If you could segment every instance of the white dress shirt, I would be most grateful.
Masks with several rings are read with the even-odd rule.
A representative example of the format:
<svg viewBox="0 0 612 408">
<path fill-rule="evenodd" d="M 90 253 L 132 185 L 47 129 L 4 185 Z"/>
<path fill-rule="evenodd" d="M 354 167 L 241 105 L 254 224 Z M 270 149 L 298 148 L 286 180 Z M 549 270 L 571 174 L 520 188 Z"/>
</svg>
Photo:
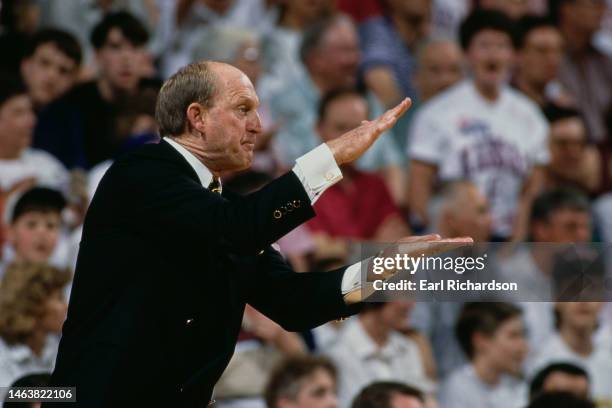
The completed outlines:
<svg viewBox="0 0 612 408">
<path fill-rule="evenodd" d="M 330 187 L 342 179 L 342 174 L 335 160 L 331 151 L 327 145 L 324 143 L 297 159 L 295 165 L 292 170 L 296 175 L 302 184 L 311 201 L 313 205 L 323 193 Z M 162 138 L 178 151 L 185 159 L 195 171 L 203 187 L 207 188 L 213 180 L 213 175 L 209 169 L 195 156 L 184 147 L 175 141 L 168 137 Z M 342 294 L 346 294 L 353 290 L 360 288 L 361 273 L 361 263 L 359 262 L 348 267 L 344 274 L 341 286 Z"/>
</svg>

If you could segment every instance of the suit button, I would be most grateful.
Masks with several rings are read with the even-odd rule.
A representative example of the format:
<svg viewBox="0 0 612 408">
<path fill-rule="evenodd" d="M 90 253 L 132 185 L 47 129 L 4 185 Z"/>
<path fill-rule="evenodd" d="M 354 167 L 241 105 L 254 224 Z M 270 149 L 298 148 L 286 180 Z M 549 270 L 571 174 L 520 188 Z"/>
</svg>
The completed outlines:
<svg viewBox="0 0 612 408">
<path fill-rule="evenodd" d="M 258 255 L 260 255 L 264 254 L 264 250 L 262 249 L 263 250 L 259 251 Z"/>
<path fill-rule="evenodd" d="M 294 207 L 292 203 L 290 201 L 288 204 L 287 202 L 286 208 L 287 206 L 287 211 L 289 212 L 293 211 Z"/>
<path fill-rule="evenodd" d="M 193 318 L 190 318 L 186 320 L 185 324 L 188 326 L 192 324 L 194 320 Z"/>
<path fill-rule="evenodd" d="M 280 219 L 282 216 L 282 215 L 281 211 L 277 210 L 276 209 L 273 213 L 273 217 L 276 219 Z"/>
<path fill-rule="evenodd" d="M 299 208 L 301 204 L 301 201 L 299 200 L 293 200 L 293 202 L 292 203 L 295 208 Z"/>
</svg>

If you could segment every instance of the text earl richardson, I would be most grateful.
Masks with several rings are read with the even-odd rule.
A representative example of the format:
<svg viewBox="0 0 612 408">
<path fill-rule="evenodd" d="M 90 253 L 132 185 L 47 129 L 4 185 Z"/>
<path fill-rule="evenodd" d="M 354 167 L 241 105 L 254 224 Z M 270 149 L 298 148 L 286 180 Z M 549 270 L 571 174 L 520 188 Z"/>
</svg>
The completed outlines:
<svg viewBox="0 0 612 408">
<path fill-rule="evenodd" d="M 431 281 L 424 279 L 414 281 L 404 279 L 394 282 L 386 282 L 382 280 L 375 280 L 373 283 L 373 288 L 378 291 L 384 290 L 399 291 L 518 291 L 518 284 L 514 282 L 501 282 L 494 280 L 486 282 L 473 282 L 470 280 L 463 280 L 451 279 L 435 281 Z"/>
</svg>

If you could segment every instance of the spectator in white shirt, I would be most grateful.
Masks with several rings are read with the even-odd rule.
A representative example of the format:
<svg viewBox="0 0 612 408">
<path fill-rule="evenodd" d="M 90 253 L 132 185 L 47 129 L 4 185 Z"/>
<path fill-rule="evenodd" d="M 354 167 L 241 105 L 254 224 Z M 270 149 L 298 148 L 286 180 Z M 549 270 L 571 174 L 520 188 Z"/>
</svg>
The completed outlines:
<svg viewBox="0 0 612 408">
<path fill-rule="evenodd" d="M 51 372 L 54 366 L 58 343 L 55 335 L 59 334 L 66 316 L 67 305 L 63 297 L 63 289 L 70 279 L 70 273 L 41 263 L 16 263 L 9 266 L 0 284 L 0 355 L 0 388 L 9 386 L 17 379 L 26 374 L 37 372 Z M 0 395 L 1 401 L 5 395 Z"/>
<path fill-rule="evenodd" d="M 346 323 L 334 344 L 325 352 L 332 358 L 339 370 L 338 383 L 340 406 L 347 407 L 363 387 L 375 381 L 386 380 L 398 381 L 411 385 L 424 392 L 433 392 L 433 384 L 426 376 L 423 360 L 417 342 L 397 332 L 406 328 L 407 315 L 413 304 L 404 302 L 392 302 L 388 303 L 367 303 L 357 319 L 350 320 Z"/>
<path fill-rule="evenodd" d="M 553 362 L 571 362 L 584 368 L 588 373 L 592 383 L 591 394 L 595 400 L 601 400 L 612 401 L 612 356 L 612 350 L 600 346 L 594 341 L 594 337 L 603 303 L 595 302 L 560 302 L 555 304 L 555 315 L 557 332 L 551 336 L 542 345 L 534 359 L 530 364 L 529 372 L 532 373 Z"/>
<path fill-rule="evenodd" d="M 457 321 L 456 332 L 460 345 L 471 362 L 452 373 L 441 387 L 440 400 L 442 408 L 490 408 L 523 407 L 527 399 L 527 390 L 525 385 L 518 377 L 521 373 L 523 361 L 527 353 L 527 347 L 520 309 L 512 304 L 504 303 L 466 303 Z"/>
<path fill-rule="evenodd" d="M 461 25 L 461 43 L 465 51 L 472 78 L 461 82 L 431 100 L 417 112 L 411 130 L 408 154 L 410 160 L 409 191 L 409 206 L 413 216 L 426 227 L 428 223 L 427 210 L 436 178 L 446 181 L 457 179 L 467 179 L 473 181 L 489 201 L 493 218 L 492 233 L 497 240 L 518 239 L 524 237 L 529 206 L 534 196 L 540 189 L 543 178 L 542 166 L 548 162 L 547 136 L 548 130 L 546 121 L 533 101 L 506 85 L 514 57 L 514 23 L 499 12 L 478 10 L 471 14 Z"/>
<path fill-rule="evenodd" d="M 36 121 L 32 106 L 32 102 L 23 83 L 17 78 L 10 78 L 5 76 L 0 79 L 0 192 L 11 190 L 24 181 L 59 189 L 67 188 L 69 177 L 68 172 L 58 160 L 51 155 L 43 151 L 30 148 L 34 126 Z"/>
</svg>

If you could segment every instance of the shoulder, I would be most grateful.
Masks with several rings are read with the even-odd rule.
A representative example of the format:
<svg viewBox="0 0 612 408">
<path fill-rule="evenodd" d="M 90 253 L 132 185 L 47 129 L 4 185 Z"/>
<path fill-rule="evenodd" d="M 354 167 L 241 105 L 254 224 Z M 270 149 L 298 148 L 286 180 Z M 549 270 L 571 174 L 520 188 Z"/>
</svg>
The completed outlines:
<svg viewBox="0 0 612 408">
<path fill-rule="evenodd" d="M 540 119 L 544 120 L 544 117 L 539 106 L 523 93 L 516 89 L 508 86 L 504 91 L 509 104 L 515 112 L 517 111 L 525 115 L 536 117 Z"/>
<path fill-rule="evenodd" d="M 23 153 L 23 157 L 29 162 L 35 162 L 39 164 L 48 165 L 58 166 L 63 167 L 60 161 L 51 154 L 43 150 L 32 148 L 27 148 Z"/>
<path fill-rule="evenodd" d="M 457 108 L 464 107 L 468 100 L 470 83 L 467 81 L 462 81 L 452 86 L 422 105 L 417 113 L 418 116 L 439 115 L 443 115 L 447 116 L 457 111 Z"/>
</svg>

